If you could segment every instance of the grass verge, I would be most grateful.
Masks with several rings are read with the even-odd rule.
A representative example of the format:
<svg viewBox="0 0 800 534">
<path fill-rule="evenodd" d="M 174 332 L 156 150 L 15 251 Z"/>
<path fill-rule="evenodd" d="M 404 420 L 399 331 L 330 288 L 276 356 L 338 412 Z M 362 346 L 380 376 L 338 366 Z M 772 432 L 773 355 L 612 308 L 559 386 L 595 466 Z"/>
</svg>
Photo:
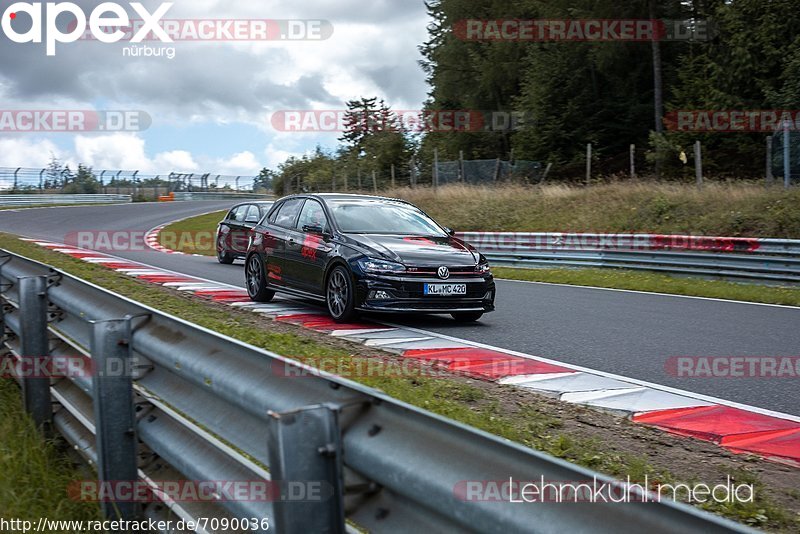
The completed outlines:
<svg viewBox="0 0 800 534">
<path fill-rule="evenodd" d="M 646 474 L 650 480 L 719 483 L 729 475 L 740 481 L 751 481 L 757 488 L 754 502 L 708 505 L 711 511 L 750 525 L 775 531 L 796 531 L 800 526 L 800 497 L 782 489 L 798 486 L 800 478 L 795 470 L 744 457 L 735 457 L 714 445 L 670 436 L 600 412 L 566 404 L 521 390 L 473 380 L 457 375 L 432 377 L 425 373 L 380 372 L 380 366 L 397 366 L 397 357 L 358 345 L 266 319 L 255 314 L 200 300 L 195 297 L 133 279 L 102 267 L 49 251 L 6 235 L 0 235 L 0 247 L 49 264 L 145 304 L 229 336 L 313 365 L 323 359 L 334 364 L 338 372 L 366 385 L 380 389 L 395 398 L 563 459 L 617 477 L 641 481 Z M 358 374 L 367 361 L 375 372 Z"/>
<path fill-rule="evenodd" d="M 178 250 L 185 253 L 212 256 L 216 255 L 215 244 L 217 224 L 225 217 L 227 211 L 218 211 L 186 219 L 167 226 L 159 235 L 159 243 L 164 247 L 174 250 Z"/>
<path fill-rule="evenodd" d="M 695 186 L 649 182 L 625 182 L 581 187 L 550 185 L 539 187 L 504 186 L 496 187 L 451 186 L 440 188 L 438 192 L 426 188 L 393 190 L 385 194 L 411 201 L 442 223 L 459 231 L 580 232 L 599 233 L 650 233 L 706 236 L 800 238 L 800 189 L 764 188 L 762 184 L 732 183 L 709 183 L 699 190 Z"/>
<path fill-rule="evenodd" d="M 44 440 L 31 419 L 23 410 L 20 390 L 12 379 L 0 379 L 0 517 L 7 520 L 16 519 L 36 523 L 41 518 L 66 521 L 101 520 L 98 504 L 76 501 L 66 498 L 69 483 L 94 476 L 86 474 L 90 471 L 75 464 L 67 454 L 66 444 L 60 439 Z"/>
</svg>

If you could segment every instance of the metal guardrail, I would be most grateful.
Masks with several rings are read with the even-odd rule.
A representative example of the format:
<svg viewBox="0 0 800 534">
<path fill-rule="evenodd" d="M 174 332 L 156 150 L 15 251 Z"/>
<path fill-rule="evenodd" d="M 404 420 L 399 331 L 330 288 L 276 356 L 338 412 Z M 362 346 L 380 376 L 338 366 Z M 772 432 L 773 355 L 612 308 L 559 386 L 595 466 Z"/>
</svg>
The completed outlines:
<svg viewBox="0 0 800 534">
<path fill-rule="evenodd" d="M 29 206 L 35 206 L 55 204 L 107 204 L 132 203 L 132 195 L 100 194 L 63 194 L 53 195 L 31 194 L 18 195 L 0 194 L 0 206 L 18 206 L 22 207 Z"/>
<path fill-rule="evenodd" d="M 271 195 L 248 193 L 236 193 L 232 192 L 228 193 L 224 192 L 189 192 L 181 193 L 179 192 L 174 194 L 174 201 L 211 200 L 230 200 L 234 201 L 241 200 L 269 200 L 275 197 Z"/>
<path fill-rule="evenodd" d="M 458 236 L 477 248 L 496 266 L 532 268 L 563 267 L 578 267 L 619 268 L 777 283 L 800 283 L 800 240 L 683 236 L 644 234 L 514 233 L 467 232 Z"/>
<path fill-rule="evenodd" d="M 282 488 L 290 481 L 318 481 L 330 490 L 328 499 L 295 501 L 285 493 L 273 500 L 220 500 L 215 502 L 103 503 L 105 514 L 112 517 L 269 518 L 271 531 L 286 533 L 364 531 L 375 532 L 506 532 L 511 533 L 610 532 L 750 532 L 746 528 L 691 507 L 670 502 L 629 504 L 601 503 L 547 503 L 525 504 L 464 500 L 455 489 L 467 481 L 572 481 L 611 480 L 579 467 L 397 401 L 376 390 L 323 372 L 305 373 L 301 364 L 159 312 L 42 264 L 2 250 L 0 257 L 4 343 L 11 356 L 42 355 L 49 359 L 78 355 L 87 358 L 99 372 L 56 379 L 29 377 L 21 378 L 25 406 L 42 428 L 53 426 L 96 467 L 100 482 L 140 480 L 249 481 L 270 479 Z M 114 361 L 124 361 L 127 373 L 102 372 Z"/>
</svg>

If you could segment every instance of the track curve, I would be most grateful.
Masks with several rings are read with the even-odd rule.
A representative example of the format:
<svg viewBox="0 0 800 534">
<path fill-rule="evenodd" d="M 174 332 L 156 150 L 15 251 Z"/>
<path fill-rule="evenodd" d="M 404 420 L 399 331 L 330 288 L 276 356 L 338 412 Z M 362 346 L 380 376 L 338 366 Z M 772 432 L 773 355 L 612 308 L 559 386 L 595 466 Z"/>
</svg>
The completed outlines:
<svg viewBox="0 0 800 534">
<path fill-rule="evenodd" d="M 498 281 L 498 311 L 488 315 L 478 324 L 470 326 L 459 325 L 446 317 L 418 317 L 394 316 L 387 318 L 393 322 L 616 374 L 800 416 L 800 398 L 796 395 L 798 378 L 744 378 L 688 379 L 671 376 L 665 369 L 668 358 L 678 356 L 800 356 L 800 309 L 794 308 L 599 289 L 508 281 Z M 0 212 L 0 231 L 41 239 L 63 241 L 70 233 L 80 231 L 111 231 L 143 233 L 161 224 L 229 207 L 229 201 L 197 201 L 192 202 L 38 209 Z M 112 251 L 114 255 L 183 273 L 243 287 L 243 275 L 240 261 L 232 266 L 218 264 L 214 258 L 167 254 L 148 249 L 144 251 Z"/>
</svg>

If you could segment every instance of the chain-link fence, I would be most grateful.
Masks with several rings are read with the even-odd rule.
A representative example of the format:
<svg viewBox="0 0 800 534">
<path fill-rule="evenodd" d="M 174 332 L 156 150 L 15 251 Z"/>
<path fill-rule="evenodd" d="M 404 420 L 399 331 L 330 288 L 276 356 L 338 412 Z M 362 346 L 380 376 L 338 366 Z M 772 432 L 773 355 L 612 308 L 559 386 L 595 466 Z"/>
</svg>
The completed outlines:
<svg viewBox="0 0 800 534">
<path fill-rule="evenodd" d="M 297 192 L 378 192 L 401 187 L 407 187 L 460 184 L 490 186 L 494 184 L 507 183 L 535 184 L 541 181 L 543 168 L 540 162 L 522 160 L 510 161 L 497 159 L 483 160 L 444 161 L 437 164 L 411 159 L 407 164 L 391 165 L 381 170 L 370 170 L 367 164 L 360 165 L 356 163 L 335 166 L 332 172 L 327 176 L 312 175 L 295 175 L 284 181 L 280 190 L 285 194 Z"/>
<path fill-rule="evenodd" d="M 0 168 L 0 193 L 57 194 L 61 193 L 86 194 L 100 193 L 107 194 L 130 194 L 137 200 L 154 200 L 160 196 L 175 192 L 252 192 L 257 188 L 269 190 L 271 183 L 256 183 L 257 177 L 250 175 L 237 176 L 206 173 L 182 173 L 148 174 L 137 171 L 109 170 L 93 170 L 85 169 L 82 174 L 78 169 L 72 170 L 67 167 L 42 169 L 24 168 Z"/>
<path fill-rule="evenodd" d="M 495 160 L 471 160 L 439 162 L 438 167 L 438 184 L 443 185 L 459 183 L 474 185 L 489 185 L 500 182 L 536 183 L 540 178 L 541 166 L 540 162 L 518 160 L 514 161 L 504 161 L 496 158 Z"/>
</svg>

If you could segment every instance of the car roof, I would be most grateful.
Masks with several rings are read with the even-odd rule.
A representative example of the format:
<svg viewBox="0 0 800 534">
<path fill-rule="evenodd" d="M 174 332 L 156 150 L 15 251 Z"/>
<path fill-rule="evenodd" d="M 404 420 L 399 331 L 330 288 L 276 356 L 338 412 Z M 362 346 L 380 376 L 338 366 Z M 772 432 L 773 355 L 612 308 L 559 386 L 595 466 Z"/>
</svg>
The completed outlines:
<svg viewBox="0 0 800 534">
<path fill-rule="evenodd" d="M 243 205 L 260 204 L 274 204 L 274 200 L 263 201 L 263 200 L 255 200 L 251 201 L 245 201 L 238 203 L 234 205 L 229 209 L 232 209 Z"/>
<path fill-rule="evenodd" d="M 364 200 L 383 201 L 409 203 L 406 200 L 380 196 L 342 193 L 310 193 L 308 194 L 296 194 L 287 196 L 280 200 L 295 198 L 317 198 L 321 200 Z"/>
</svg>

